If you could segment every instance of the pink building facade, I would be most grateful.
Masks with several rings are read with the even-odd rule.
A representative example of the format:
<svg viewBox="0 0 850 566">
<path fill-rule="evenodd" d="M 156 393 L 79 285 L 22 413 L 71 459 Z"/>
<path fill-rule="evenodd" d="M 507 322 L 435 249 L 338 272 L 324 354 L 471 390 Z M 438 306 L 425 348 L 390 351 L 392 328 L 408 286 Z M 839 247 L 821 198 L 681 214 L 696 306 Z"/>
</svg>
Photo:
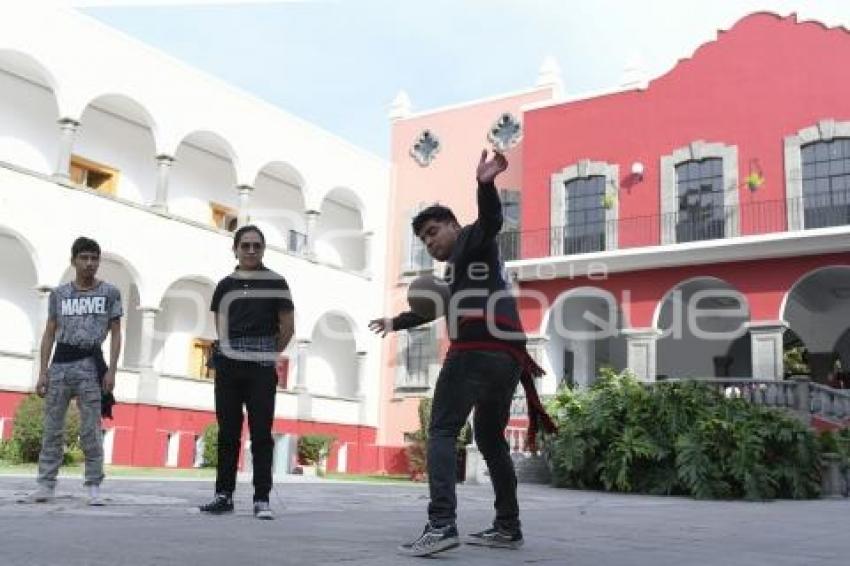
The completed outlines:
<svg viewBox="0 0 850 566">
<path fill-rule="evenodd" d="M 627 368 L 646 381 L 688 377 L 782 379 L 794 372 L 785 366 L 785 353 L 794 348 L 805 350 L 812 381 L 835 384 L 850 370 L 850 127 L 850 80 L 837 71 L 850 56 L 850 32 L 763 12 L 747 16 L 649 84 L 589 97 L 559 98 L 551 85 L 524 93 L 396 119 L 392 123 L 393 173 L 386 311 L 403 310 L 405 285 L 413 274 L 436 267 L 417 259 L 416 243 L 404 233 L 417 207 L 438 201 L 454 208 L 463 224 L 474 219 L 474 165 L 495 120 L 507 111 L 522 125 L 522 141 L 507 153 L 511 168 L 497 183 L 508 192 L 502 250 L 520 293 L 522 315 L 531 350 L 548 372 L 539 387 L 550 394 L 563 384 L 590 386 L 601 367 Z M 399 446 L 405 432 L 417 429 L 415 402 L 433 381 L 443 347 L 437 330 L 431 334 L 388 337 L 383 358 L 383 409 L 378 442 Z M 411 157 L 409 148 L 427 131 L 441 143 L 426 167 Z"/>
</svg>

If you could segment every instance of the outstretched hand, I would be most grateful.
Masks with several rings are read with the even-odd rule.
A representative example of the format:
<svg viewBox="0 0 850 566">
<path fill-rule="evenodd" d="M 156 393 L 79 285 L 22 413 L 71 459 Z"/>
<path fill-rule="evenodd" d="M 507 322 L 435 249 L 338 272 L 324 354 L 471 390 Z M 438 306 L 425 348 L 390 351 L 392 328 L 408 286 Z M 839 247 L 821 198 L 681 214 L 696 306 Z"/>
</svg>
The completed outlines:
<svg viewBox="0 0 850 566">
<path fill-rule="evenodd" d="M 477 179 L 480 184 L 489 184 L 493 182 L 497 176 L 506 170 L 508 166 L 508 162 L 503 153 L 494 150 L 493 159 L 487 160 L 488 155 L 488 151 L 484 148 L 477 169 Z"/>
<path fill-rule="evenodd" d="M 368 326 L 370 330 L 379 335 L 383 338 L 392 330 L 392 323 L 391 319 L 379 318 L 370 321 Z"/>
</svg>

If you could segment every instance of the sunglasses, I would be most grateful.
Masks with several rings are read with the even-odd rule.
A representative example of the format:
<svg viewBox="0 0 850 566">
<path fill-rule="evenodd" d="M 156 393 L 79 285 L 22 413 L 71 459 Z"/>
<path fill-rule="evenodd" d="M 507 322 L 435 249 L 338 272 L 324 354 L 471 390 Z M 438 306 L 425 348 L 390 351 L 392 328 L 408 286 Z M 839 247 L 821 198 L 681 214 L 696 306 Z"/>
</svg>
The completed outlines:
<svg viewBox="0 0 850 566">
<path fill-rule="evenodd" d="M 264 245 L 260 242 L 242 242 L 239 244 L 239 248 L 244 251 L 248 251 L 253 249 L 258 251 L 263 249 Z"/>
</svg>

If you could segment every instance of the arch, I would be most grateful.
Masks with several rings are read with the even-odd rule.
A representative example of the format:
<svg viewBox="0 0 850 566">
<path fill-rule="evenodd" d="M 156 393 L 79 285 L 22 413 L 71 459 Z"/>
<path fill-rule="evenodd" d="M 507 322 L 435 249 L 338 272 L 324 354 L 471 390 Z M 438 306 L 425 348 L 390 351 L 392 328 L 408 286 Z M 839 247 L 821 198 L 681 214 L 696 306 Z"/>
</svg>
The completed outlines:
<svg viewBox="0 0 850 566">
<path fill-rule="evenodd" d="M 805 273 L 796 279 L 783 296 L 779 310 L 779 320 L 785 320 L 785 315 L 789 299 L 794 291 L 800 287 L 803 282 L 809 278 L 817 275 L 828 270 L 840 269 L 845 268 L 850 269 L 846 266 L 838 265 L 829 265 L 827 266 L 820 266 Z"/>
<path fill-rule="evenodd" d="M 338 187 L 325 194 L 321 202 L 319 218 L 316 227 L 314 248 L 317 255 L 322 261 L 348 270 L 357 271 L 365 269 L 365 249 L 363 204 L 359 196 L 350 189 L 343 187 Z"/>
<path fill-rule="evenodd" d="M 269 243 L 296 253 L 303 251 L 303 245 L 307 232 L 305 215 L 307 198 L 303 176 L 294 166 L 282 161 L 274 161 L 267 164 L 259 170 L 253 182 L 254 190 L 250 212 L 251 222 L 259 226 L 266 232 Z"/>
<path fill-rule="evenodd" d="M 625 317 L 613 294 L 606 290 L 595 287 L 585 286 L 561 292 L 544 315 L 540 329 L 547 340 L 543 364 L 548 374 L 542 386 L 545 393 L 552 393 L 563 385 L 582 387 L 589 387 L 595 380 L 601 366 L 611 366 L 620 371 L 627 366 L 626 341 L 621 331 Z"/>
<path fill-rule="evenodd" d="M 345 311 L 338 309 L 331 309 L 322 313 L 311 326 L 311 334 L 314 333 L 317 327 L 323 319 L 332 316 L 341 317 L 347 324 L 355 341 L 355 346 L 357 351 L 361 351 L 365 349 L 364 340 L 362 333 L 358 331 L 359 326 L 353 317 Z"/>
<path fill-rule="evenodd" d="M 4 270 L 0 280 L 0 320 L 4 321 L 0 329 L 0 349 L 30 354 L 35 347 L 41 329 L 37 327 L 47 314 L 40 311 L 46 307 L 39 302 L 36 290 L 38 279 L 38 270 L 29 242 L 19 237 L 12 231 L 0 226 L 0 256 L 15 269 Z"/>
<path fill-rule="evenodd" d="M 42 277 L 43 273 L 42 272 L 38 253 L 34 245 L 18 231 L 7 226 L 0 224 L 0 236 L 7 236 L 17 240 L 19 244 L 25 248 L 29 255 L 36 273 L 36 280 L 39 285 L 43 285 Z"/>
<path fill-rule="evenodd" d="M 567 299 L 577 296 L 588 297 L 594 297 L 609 300 L 617 306 L 618 310 L 622 311 L 621 305 L 617 302 L 616 298 L 610 291 L 597 287 L 587 286 L 583 286 L 567 290 L 560 293 L 545 312 L 542 318 L 539 328 L 539 332 L 543 332 L 548 327 L 552 313 L 556 311 Z M 625 327 L 629 326 L 628 321 L 624 318 L 622 322 Z M 625 311 L 623 315 L 625 318 Z"/>
<path fill-rule="evenodd" d="M 322 314 L 313 326 L 307 360 L 307 375 L 308 389 L 313 393 L 339 397 L 352 397 L 356 394 L 358 376 L 357 372 L 356 353 L 358 349 L 356 326 L 350 316 L 338 310 L 333 310 Z"/>
<path fill-rule="evenodd" d="M 59 148 L 59 127 L 57 123 L 62 114 L 57 82 L 53 74 L 39 61 L 28 54 L 14 50 L 0 49 L 0 133 L 0 160 L 17 166 L 44 174 L 52 174 L 55 170 Z"/>
<path fill-rule="evenodd" d="M 151 114 L 142 104 L 129 96 L 118 93 L 110 93 L 95 97 L 85 106 L 80 116 L 80 128 L 75 137 L 72 154 L 114 170 L 117 177 L 114 189 L 116 195 L 138 203 L 148 203 L 154 200 L 157 174 L 155 157 L 157 153 L 159 142 L 158 127 Z"/>
<path fill-rule="evenodd" d="M 748 377 L 752 375 L 752 358 L 747 324 L 750 319 L 750 309 L 747 297 L 726 280 L 712 276 L 697 276 L 680 281 L 666 292 L 656 306 L 651 327 L 658 332 L 656 351 L 658 375 L 668 377 Z"/>
<path fill-rule="evenodd" d="M 59 93 L 60 88 L 59 84 L 54 75 L 45 64 L 28 53 L 14 49 L 4 48 L 0 48 L 0 66 L 9 68 L 10 71 L 30 81 L 38 81 L 55 93 Z"/>
<path fill-rule="evenodd" d="M 158 138 L 158 126 L 156 121 L 148 109 L 140 102 L 133 97 L 129 95 L 118 92 L 108 92 L 93 97 L 85 105 L 79 115 L 80 119 L 88 108 L 97 108 L 117 115 L 123 118 L 144 126 L 150 129 L 153 134 L 155 142 Z"/>
<path fill-rule="evenodd" d="M 169 184 L 168 209 L 175 214 L 186 217 L 205 224 L 215 224 L 216 217 L 213 210 L 221 210 L 221 223 L 216 226 L 227 230 L 227 218 L 236 214 L 239 205 L 236 187 L 238 180 L 238 162 L 236 153 L 230 143 L 222 136 L 214 132 L 206 130 L 200 130 L 189 133 L 181 140 L 174 152 L 175 161 L 171 168 Z"/>
<path fill-rule="evenodd" d="M 176 154 L 180 146 L 186 144 L 191 144 L 213 153 L 218 153 L 219 155 L 228 159 L 232 162 L 234 170 L 234 176 L 237 169 L 238 160 L 236 151 L 224 136 L 212 130 L 202 129 L 198 129 L 185 134 L 175 148 L 173 153 Z"/>
<path fill-rule="evenodd" d="M 850 265 L 832 265 L 819 267 L 811 270 L 795 281 L 783 298 L 780 311 L 781 319 L 796 333 L 806 346 L 812 379 L 822 383 L 826 381 L 837 352 L 842 361 L 842 370 L 847 371 L 843 364 L 850 361 L 847 341 L 842 341 L 850 326 Z"/>
<path fill-rule="evenodd" d="M 720 283 L 728 288 L 737 290 L 734 285 L 724 279 L 714 276 L 707 275 L 703 276 L 696 276 L 679 281 L 665 292 L 657 304 L 653 312 L 652 323 L 651 328 L 658 330 L 659 321 L 661 310 L 668 298 L 678 289 L 682 287 L 693 283 L 706 281 L 712 281 Z M 744 298 L 745 304 L 749 305 L 746 297 L 742 293 L 738 292 Z"/>
<path fill-rule="evenodd" d="M 202 366 L 205 360 L 204 349 L 216 337 L 213 315 L 209 308 L 215 284 L 210 278 L 200 275 L 188 275 L 172 281 L 165 290 L 159 302 L 160 311 L 156 316 L 152 358 L 153 366 L 163 373 L 204 378 L 207 374 Z M 196 351 L 196 340 L 202 340 L 197 345 L 199 351 Z"/>
</svg>

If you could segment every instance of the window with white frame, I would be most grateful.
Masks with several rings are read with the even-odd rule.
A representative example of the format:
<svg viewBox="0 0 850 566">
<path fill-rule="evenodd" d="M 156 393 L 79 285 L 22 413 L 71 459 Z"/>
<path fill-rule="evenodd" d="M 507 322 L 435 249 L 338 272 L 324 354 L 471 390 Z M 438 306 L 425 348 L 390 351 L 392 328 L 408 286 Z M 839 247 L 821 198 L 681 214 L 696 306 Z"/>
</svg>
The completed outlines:
<svg viewBox="0 0 850 566">
<path fill-rule="evenodd" d="M 417 214 L 427 206 L 423 204 L 422 203 L 410 210 L 407 216 L 409 220 L 402 224 L 403 236 L 402 241 L 404 245 L 401 261 L 401 269 L 402 273 L 406 273 L 424 271 L 433 269 L 434 265 L 433 259 L 428 253 L 425 245 L 418 236 L 414 234 L 411 227 L 411 223 Z"/>
<path fill-rule="evenodd" d="M 406 332 L 398 333 L 398 340 L 400 356 L 396 385 L 397 390 L 426 390 L 430 388 L 431 365 L 437 361 L 437 343 L 433 326 L 429 325 L 410 329 Z"/>
<path fill-rule="evenodd" d="M 850 200 L 847 195 L 850 191 L 850 138 L 837 138 L 827 141 L 819 141 L 801 146 L 802 176 L 802 197 L 804 213 L 804 225 L 805 229 L 844 225 L 850 223 Z"/>
<path fill-rule="evenodd" d="M 587 177 L 577 178 L 565 182 L 565 205 L 566 215 L 564 227 L 564 245 L 563 250 L 565 254 L 571 254 L 595 252 L 605 250 L 606 217 L 605 194 L 606 177 L 599 175 Z"/>
<path fill-rule="evenodd" d="M 613 250 L 618 249 L 618 219 L 619 165 L 583 159 L 551 175 L 550 206 L 550 254 L 560 255 Z"/>
<path fill-rule="evenodd" d="M 684 242 L 706 240 L 724 237 L 725 229 L 724 185 L 723 180 L 723 162 L 721 158 L 712 157 L 700 160 L 690 160 L 675 165 L 678 205 L 676 220 L 676 242 Z"/>
<path fill-rule="evenodd" d="M 502 189 L 500 193 L 502 205 L 503 219 L 503 225 L 498 238 L 501 253 L 503 260 L 507 261 L 519 259 L 520 255 L 521 235 L 521 194 L 519 190 Z"/>
<path fill-rule="evenodd" d="M 661 244 L 673 244 L 680 242 L 739 236 L 740 231 L 738 210 L 739 194 L 738 146 L 696 140 L 660 158 L 660 190 L 661 194 L 659 231 Z"/>
</svg>

